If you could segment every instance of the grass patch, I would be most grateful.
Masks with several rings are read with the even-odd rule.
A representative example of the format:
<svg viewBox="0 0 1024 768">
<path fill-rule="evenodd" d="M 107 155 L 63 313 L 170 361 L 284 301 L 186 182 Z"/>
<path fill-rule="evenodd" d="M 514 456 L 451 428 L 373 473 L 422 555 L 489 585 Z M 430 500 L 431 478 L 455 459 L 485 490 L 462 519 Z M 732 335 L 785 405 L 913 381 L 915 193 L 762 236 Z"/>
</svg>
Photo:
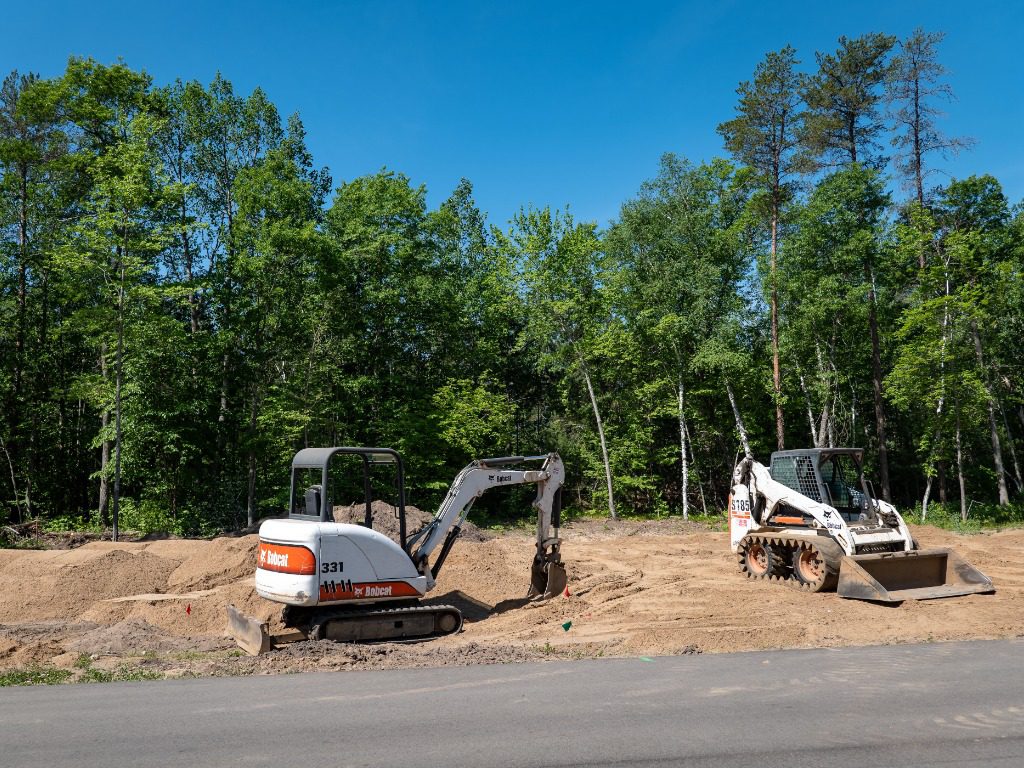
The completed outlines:
<svg viewBox="0 0 1024 768">
<path fill-rule="evenodd" d="M 994 504 L 975 502 L 969 502 L 967 520 L 963 520 L 959 503 L 929 503 L 925 524 L 960 533 L 977 533 L 983 530 L 997 530 L 1024 526 L 1024 504 L 1011 504 L 1005 507 Z M 910 523 L 921 523 L 921 507 L 919 503 L 911 513 L 904 517 Z"/>
<path fill-rule="evenodd" d="M 112 670 L 97 669 L 92 664 L 92 659 L 88 654 L 83 654 L 76 660 L 75 667 L 81 670 L 78 682 L 93 683 L 104 683 L 163 679 L 162 673 L 129 664 L 123 664 Z"/>
<path fill-rule="evenodd" d="M 31 668 L 11 670 L 0 674 L 0 687 L 36 685 L 49 685 L 66 683 L 72 675 L 72 671 L 50 667 L 29 667 Z"/>
<path fill-rule="evenodd" d="M 711 513 L 707 514 L 690 514 L 688 519 L 692 522 L 701 524 L 707 526 L 710 530 L 717 531 L 727 531 L 729 523 L 727 516 L 723 513 Z"/>
<path fill-rule="evenodd" d="M 86 669 L 78 682 L 94 682 L 98 683 L 140 681 L 145 680 L 159 680 L 164 678 L 162 673 L 130 665 L 126 664 L 109 671 L 92 668 Z"/>
</svg>

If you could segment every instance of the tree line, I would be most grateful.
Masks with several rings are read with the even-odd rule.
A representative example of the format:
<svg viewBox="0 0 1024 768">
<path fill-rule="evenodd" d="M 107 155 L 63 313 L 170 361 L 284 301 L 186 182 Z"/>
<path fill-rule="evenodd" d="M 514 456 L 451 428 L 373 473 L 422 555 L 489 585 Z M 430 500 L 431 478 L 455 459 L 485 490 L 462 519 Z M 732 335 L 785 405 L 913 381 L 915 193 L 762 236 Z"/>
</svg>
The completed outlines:
<svg viewBox="0 0 1024 768">
<path fill-rule="evenodd" d="M 570 471 L 567 500 L 576 508 L 645 514 L 717 513 L 724 503 L 736 454 L 805 446 L 862 445 L 884 496 L 904 505 L 958 499 L 964 517 L 972 500 L 1008 505 L 1024 492 L 1017 450 L 1023 445 L 1024 218 L 990 175 L 931 184 L 943 156 L 971 144 L 940 132 L 941 102 L 952 97 L 937 55 L 941 35 L 919 30 L 903 42 L 879 33 L 840 41 L 835 52 L 815 55 L 817 71 L 804 71 L 791 46 L 768 54 L 739 89 L 735 115 L 718 126 L 729 157 L 697 163 L 671 152 L 607 227 L 577 220 L 565 209 L 525 207 L 502 227 L 488 221 L 464 179 L 437 208 L 428 207 L 425 188 L 393 169 L 336 183 L 311 157 L 299 115 L 282 118 L 262 90 L 239 95 L 226 78 L 161 86 L 128 66 L 72 57 L 60 78 L 10 73 L 0 91 L 0 495 L 7 520 L 202 532 L 241 526 L 286 507 L 289 459 L 298 448 L 315 445 L 386 445 L 404 454 L 410 500 L 428 507 L 467 460 L 485 455 L 561 452 Z"/>
</svg>

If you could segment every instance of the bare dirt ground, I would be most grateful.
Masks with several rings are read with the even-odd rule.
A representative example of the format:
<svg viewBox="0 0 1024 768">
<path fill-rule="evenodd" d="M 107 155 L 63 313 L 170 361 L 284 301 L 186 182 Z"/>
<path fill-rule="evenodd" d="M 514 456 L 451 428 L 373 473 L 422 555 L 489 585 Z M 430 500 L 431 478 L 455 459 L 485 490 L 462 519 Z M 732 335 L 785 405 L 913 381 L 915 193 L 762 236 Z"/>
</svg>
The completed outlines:
<svg viewBox="0 0 1024 768">
<path fill-rule="evenodd" d="M 0 550 L 0 671 L 53 665 L 80 674 L 82 669 L 136 669 L 165 677 L 477 664 L 557 658 L 584 658 L 897 643 L 1024 636 L 1024 529 L 960 537 L 928 526 L 913 529 L 922 547 L 952 546 L 995 581 L 997 593 L 885 606 L 838 598 L 834 593 L 806 594 L 782 585 L 747 582 L 738 572 L 725 533 L 702 530 L 678 520 L 639 522 L 580 521 L 563 528 L 563 555 L 569 574 L 568 595 L 537 604 L 524 600 L 533 551 L 531 534 L 519 531 L 490 536 L 477 530 L 453 549 L 429 601 L 456 604 L 467 616 L 462 633 L 424 642 L 357 645 L 303 641 L 260 657 L 242 656 L 225 634 L 225 607 L 230 601 L 252 616 L 273 620 L 280 610 L 254 593 L 252 577 L 258 536 L 125 543 L 95 542 L 65 550 Z"/>
</svg>

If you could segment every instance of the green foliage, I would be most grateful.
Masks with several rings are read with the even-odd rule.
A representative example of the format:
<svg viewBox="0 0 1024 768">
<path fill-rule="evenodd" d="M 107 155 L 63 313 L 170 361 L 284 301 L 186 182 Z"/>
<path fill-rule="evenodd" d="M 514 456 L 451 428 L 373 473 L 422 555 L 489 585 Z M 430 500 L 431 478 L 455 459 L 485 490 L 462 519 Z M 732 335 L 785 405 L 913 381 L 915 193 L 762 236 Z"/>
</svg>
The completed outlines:
<svg viewBox="0 0 1024 768">
<path fill-rule="evenodd" d="M 878 111 L 883 98 L 882 87 L 891 71 L 888 56 L 896 42 L 896 37 L 877 33 L 869 33 L 856 38 L 840 37 L 838 50 L 833 54 L 816 54 L 819 71 L 806 82 L 803 95 L 809 108 L 803 139 L 811 156 L 824 158 L 825 163 L 862 165 L 872 167 L 884 166 L 884 159 L 876 154 L 879 145 L 877 139 L 886 128 Z"/>
<path fill-rule="evenodd" d="M 507 451 L 512 444 L 514 421 L 514 406 L 507 396 L 489 389 L 486 375 L 484 381 L 478 384 L 466 379 L 452 381 L 440 388 L 433 396 L 433 404 L 436 410 L 440 437 L 453 448 L 465 454 L 466 458 L 481 457 L 488 451 Z"/>
<path fill-rule="evenodd" d="M 917 31 L 896 50 L 885 34 L 841 39 L 837 52 L 816 56 L 817 73 L 803 73 L 793 47 L 770 53 L 738 90 L 737 112 L 718 129 L 733 160 L 695 164 L 670 153 L 605 230 L 557 209 L 526 207 L 502 230 L 488 224 L 464 178 L 435 209 L 422 186 L 392 169 L 333 183 L 326 169 L 316 169 L 299 116 L 283 118 L 261 89 L 242 95 L 225 78 L 157 87 L 144 72 L 73 57 L 60 77 L 10 74 L 0 90 L 0 495 L 11 532 L 35 521 L 43 530 L 108 528 L 117 487 L 121 526 L 140 533 L 211 534 L 283 510 L 293 451 L 311 445 L 384 444 L 403 452 L 410 502 L 428 508 L 466 461 L 486 455 L 561 452 L 568 466 L 566 505 L 573 515 L 619 504 L 634 514 L 712 513 L 723 505 L 738 444 L 731 392 L 755 450 L 763 459 L 776 443 L 774 406 L 780 404 L 790 444 L 851 442 L 880 453 L 882 414 L 891 420 L 887 443 L 899 500 L 922 499 L 924 484 L 963 477 L 969 496 L 987 505 L 1005 490 L 1020 499 L 1024 425 L 1024 212 L 1011 208 L 994 177 L 960 179 L 913 205 L 895 207 L 880 173 L 883 82 L 899 128 L 900 171 L 925 177 L 919 158 L 907 158 L 913 82 L 941 88 L 935 35 Z M 528 491 L 481 499 L 479 519 L 513 526 L 530 514 Z M 925 153 L 949 149 L 925 103 Z M 778 308 L 780 390 L 773 383 L 772 307 Z"/>
<path fill-rule="evenodd" d="M 23 669 L 17 669 L 0 672 L 0 687 L 11 686 L 44 685 L 62 684 L 68 682 L 73 674 L 70 670 L 36 666 Z"/>
<path fill-rule="evenodd" d="M 128 663 L 124 663 L 111 670 L 100 669 L 93 666 L 92 659 L 88 654 L 81 654 L 74 664 L 80 672 L 76 682 L 89 683 L 130 682 L 135 681 L 163 679 L 163 674 L 159 672 Z"/>
<path fill-rule="evenodd" d="M 1024 504 L 1017 503 L 1005 506 L 971 500 L 968 504 L 968 519 L 964 521 L 958 504 L 929 503 L 925 523 L 948 530 L 964 533 L 974 533 L 984 530 L 999 529 L 1024 526 Z M 920 517 L 921 508 L 919 504 L 914 511 L 907 516 L 909 522 L 921 522 Z"/>
<path fill-rule="evenodd" d="M 42 525 L 43 530 L 49 533 L 59 533 L 73 531 L 78 531 L 98 533 L 102 532 L 103 527 L 99 520 L 94 517 L 79 515 L 58 515 L 45 520 Z"/>
</svg>

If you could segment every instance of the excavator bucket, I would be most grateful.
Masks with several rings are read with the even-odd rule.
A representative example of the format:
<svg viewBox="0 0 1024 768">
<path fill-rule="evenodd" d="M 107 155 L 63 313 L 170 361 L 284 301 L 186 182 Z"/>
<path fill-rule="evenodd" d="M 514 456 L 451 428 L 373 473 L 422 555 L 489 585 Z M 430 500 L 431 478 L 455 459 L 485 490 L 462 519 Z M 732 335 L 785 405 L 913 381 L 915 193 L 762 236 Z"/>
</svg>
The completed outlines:
<svg viewBox="0 0 1024 768">
<path fill-rule="evenodd" d="M 257 655 L 268 652 L 273 645 L 267 622 L 260 622 L 253 618 L 243 614 L 232 604 L 227 605 L 228 625 L 229 632 L 239 646 L 251 655 Z"/>
<path fill-rule="evenodd" d="M 527 596 L 531 598 L 548 599 L 563 593 L 567 586 L 568 578 L 564 566 L 559 562 L 535 559 L 531 569 L 531 586 Z"/>
<path fill-rule="evenodd" d="M 936 549 L 849 556 L 844 556 L 841 561 L 837 593 L 840 597 L 882 602 L 900 602 L 906 600 L 922 600 L 995 591 L 991 579 L 950 549 Z"/>
</svg>

